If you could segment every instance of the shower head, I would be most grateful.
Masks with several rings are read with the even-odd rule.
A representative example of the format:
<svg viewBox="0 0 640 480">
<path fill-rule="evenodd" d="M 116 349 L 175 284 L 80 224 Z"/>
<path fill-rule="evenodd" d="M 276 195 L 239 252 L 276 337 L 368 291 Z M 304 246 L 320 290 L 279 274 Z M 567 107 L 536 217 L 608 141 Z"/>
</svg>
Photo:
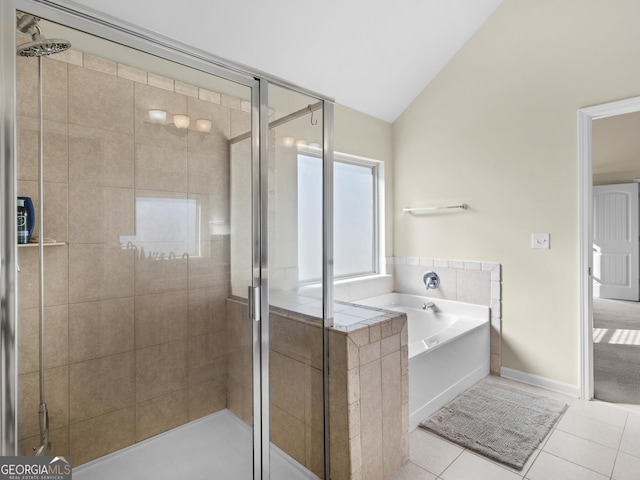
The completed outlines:
<svg viewBox="0 0 640 480">
<path fill-rule="evenodd" d="M 60 53 L 72 47 L 69 41 L 62 39 L 48 39 L 43 36 L 38 25 L 40 18 L 27 14 L 21 14 L 17 20 L 17 28 L 22 32 L 32 36 L 32 41 L 18 46 L 17 51 L 17 55 L 28 57 L 37 57 Z"/>
</svg>

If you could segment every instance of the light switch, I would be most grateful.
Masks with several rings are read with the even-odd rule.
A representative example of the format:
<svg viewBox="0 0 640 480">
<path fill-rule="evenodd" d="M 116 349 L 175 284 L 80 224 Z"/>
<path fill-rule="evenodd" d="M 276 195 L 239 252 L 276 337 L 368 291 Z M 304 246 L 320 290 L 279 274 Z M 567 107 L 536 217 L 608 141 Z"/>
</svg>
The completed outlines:
<svg viewBox="0 0 640 480">
<path fill-rule="evenodd" d="M 531 248 L 536 249 L 550 249 L 550 233 L 532 233 L 532 241 Z"/>
</svg>

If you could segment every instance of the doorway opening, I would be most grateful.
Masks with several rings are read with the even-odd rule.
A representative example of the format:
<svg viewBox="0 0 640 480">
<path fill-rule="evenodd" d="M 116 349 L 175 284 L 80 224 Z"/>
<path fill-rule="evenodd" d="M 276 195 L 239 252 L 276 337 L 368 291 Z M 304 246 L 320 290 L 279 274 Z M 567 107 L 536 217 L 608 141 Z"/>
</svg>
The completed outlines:
<svg viewBox="0 0 640 480">
<path fill-rule="evenodd" d="M 578 113 L 579 135 L 580 249 L 580 268 L 581 396 L 586 399 L 603 397 L 596 385 L 596 379 L 601 377 L 602 369 L 611 364 L 606 353 L 595 362 L 596 350 L 602 354 L 602 348 L 609 349 L 614 348 L 617 354 L 630 347 L 634 348 L 634 333 L 640 334 L 635 328 L 625 328 L 625 324 L 603 323 L 603 317 L 623 319 L 627 314 L 625 307 L 633 306 L 638 279 L 637 253 L 616 251 L 617 247 L 609 242 L 617 236 L 607 232 L 612 223 L 600 221 L 612 205 L 626 195 L 630 203 L 614 210 L 618 212 L 618 218 L 629 219 L 619 231 L 637 246 L 638 236 L 633 230 L 631 217 L 637 222 L 637 186 L 633 180 L 613 181 L 613 177 L 605 178 L 594 167 L 595 152 L 594 145 L 594 121 L 640 112 L 640 97 L 580 109 Z M 622 401 L 624 399 L 604 396 L 603 401 Z M 594 183 L 615 184 L 608 187 L 594 187 Z M 640 395 L 636 395 L 638 400 L 633 403 L 640 403 Z M 630 403 L 628 398 L 620 403 Z M 617 310 L 621 315 L 613 314 Z M 626 306 L 619 302 L 627 302 Z"/>
</svg>

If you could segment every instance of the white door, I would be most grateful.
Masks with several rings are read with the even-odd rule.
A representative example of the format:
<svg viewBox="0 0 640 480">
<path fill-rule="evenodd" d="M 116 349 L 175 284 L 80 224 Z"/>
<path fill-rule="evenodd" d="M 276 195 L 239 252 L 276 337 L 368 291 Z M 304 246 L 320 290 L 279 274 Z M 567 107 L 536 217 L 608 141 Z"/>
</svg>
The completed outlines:
<svg viewBox="0 0 640 480">
<path fill-rule="evenodd" d="M 594 297 L 638 301 L 640 300 L 640 288 L 639 189 L 638 183 L 594 186 L 593 210 L 594 220 L 593 249 L 594 283 L 593 287 Z"/>
</svg>

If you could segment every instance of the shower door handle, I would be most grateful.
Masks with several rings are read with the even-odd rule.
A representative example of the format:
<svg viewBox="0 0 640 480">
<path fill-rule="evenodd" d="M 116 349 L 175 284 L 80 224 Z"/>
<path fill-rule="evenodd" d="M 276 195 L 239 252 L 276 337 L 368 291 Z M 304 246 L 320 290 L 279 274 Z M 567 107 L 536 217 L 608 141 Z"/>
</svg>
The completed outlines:
<svg viewBox="0 0 640 480">
<path fill-rule="evenodd" d="M 249 314 L 250 318 L 254 321 L 260 321 L 260 286 L 248 286 L 248 294 Z"/>
</svg>

